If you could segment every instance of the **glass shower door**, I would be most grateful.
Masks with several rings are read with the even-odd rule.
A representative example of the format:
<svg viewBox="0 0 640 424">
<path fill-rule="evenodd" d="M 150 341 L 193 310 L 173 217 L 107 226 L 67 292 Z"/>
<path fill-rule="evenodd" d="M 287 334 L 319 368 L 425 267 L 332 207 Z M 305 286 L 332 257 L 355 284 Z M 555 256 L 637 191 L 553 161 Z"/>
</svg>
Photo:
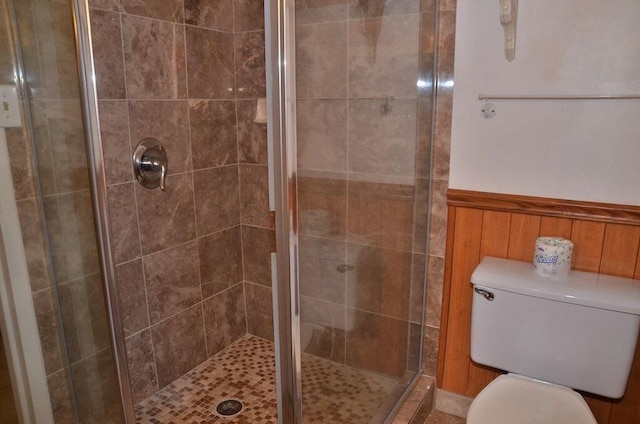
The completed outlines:
<svg viewBox="0 0 640 424">
<path fill-rule="evenodd" d="M 79 83 L 72 3 L 66 0 L 2 0 L 3 21 L 10 23 L 3 30 L 3 39 L 11 42 L 10 48 L 2 49 L 2 84 L 18 86 L 21 94 L 22 127 L 6 129 L 8 150 L 32 293 L 53 415 L 56 423 L 123 423 L 124 415 L 111 346 L 92 204 L 92 197 Z"/>
<path fill-rule="evenodd" d="M 435 3 L 416 0 L 297 1 L 295 9 L 295 47 L 298 245 L 301 367 L 302 371 L 303 422 L 334 422 L 367 423 L 384 421 L 420 368 L 424 298 L 430 157 Z"/>
</svg>

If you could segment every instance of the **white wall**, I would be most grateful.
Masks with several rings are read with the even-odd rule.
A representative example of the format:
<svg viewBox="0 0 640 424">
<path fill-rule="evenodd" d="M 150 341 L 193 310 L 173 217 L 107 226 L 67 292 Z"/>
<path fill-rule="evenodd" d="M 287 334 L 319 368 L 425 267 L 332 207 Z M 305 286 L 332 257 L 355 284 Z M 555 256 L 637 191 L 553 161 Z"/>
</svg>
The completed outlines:
<svg viewBox="0 0 640 424">
<path fill-rule="evenodd" d="M 520 0 L 517 35 L 516 59 L 509 64 L 504 57 L 503 30 L 499 22 L 499 0 L 458 0 L 455 61 L 455 75 L 450 182 L 451 188 L 567 199 L 640 205 L 640 100 L 618 101 L 495 101 L 497 116 L 485 120 L 480 111 L 483 102 L 477 101 L 478 94 L 580 95 L 640 94 L 640 0 Z"/>
</svg>

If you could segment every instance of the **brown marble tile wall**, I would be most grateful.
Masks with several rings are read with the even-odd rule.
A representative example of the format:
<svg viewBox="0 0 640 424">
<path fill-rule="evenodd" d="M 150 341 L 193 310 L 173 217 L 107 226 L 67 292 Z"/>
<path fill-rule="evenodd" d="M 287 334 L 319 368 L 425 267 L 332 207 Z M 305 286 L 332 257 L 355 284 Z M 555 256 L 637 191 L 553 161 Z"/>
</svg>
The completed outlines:
<svg viewBox="0 0 640 424">
<path fill-rule="evenodd" d="M 274 336 L 273 317 L 273 306 L 271 292 L 271 288 L 262 285 L 245 282 L 244 285 L 247 311 L 247 327 L 248 333 L 269 340 L 273 340 Z"/>
<path fill-rule="evenodd" d="M 303 313 L 303 341 L 309 337 L 308 351 L 321 356 L 398 377 L 408 370 L 417 371 L 421 346 L 420 335 L 425 287 L 428 202 L 431 177 L 430 161 L 435 4 L 419 0 L 369 1 L 327 0 L 298 0 L 296 4 L 296 33 L 298 164 L 300 169 L 298 182 L 301 287 L 304 303 L 313 312 Z M 327 319 L 328 315 L 345 317 L 344 321 Z"/>
<path fill-rule="evenodd" d="M 447 221 L 446 192 L 448 188 L 449 170 L 449 159 L 451 139 L 451 118 L 453 94 L 456 0 L 445 0 L 440 2 L 438 33 L 437 89 L 434 132 L 431 208 L 431 225 L 428 232 L 429 240 L 428 263 L 428 281 L 426 301 L 425 332 L 423 350 L 423 371 L 430 376 L 436 375 L 439 336 L 440 332 L 440 318 L 442 307 L 442 291 L 444 276 L 444 263 Z"/>
<path fill-rule="evenodd" d="M 266 152 L 266 126 L 253 123 L 258 98 L 265 97 L 264 24 L 262 2 L 235 0 L 216 1 L 182 0 L 163 1 L 91 0 L 90 9 L 96 65 L 102 141 L 105 154 L 110 215 L 122 320 L 135 403 L 149 396 L 248 332 L 272 339 L 269 252 L 274 249 L 274 217 L 268 211 Z M 135 181 L 129 160 L 138 141 L 145 137 L 156 137 L 165 147 L 169 161 L 166 191 L 147 190 Z"/>
<path fill-rule="evenodd" d="M 71 287 L 72 283 L 68 278 L 67 257 L 71 267 L 79 278 L 75 283 L 83 288 L 85 265 L 90 269 L 90 264 L 84 264 L 77 250 L 68 249 L 60 237 L 56 238 L 62 243 L 51 248 L 60 247 L 66 251 L 55 251 L 55 257 L 66 258 L 60 261 L 62 278 L 57 285 L 58 296 L 53 292 L 56 288 L 53 281 L 56 273 L 48 259 L 47 236 L 43 226 L 45 216 L 41 209 L 41 204 L 36 194 L 36 171 L 34 167 L 33 154 L 29 140 L 30 134 L 20 129 L 7 129 L 7 141 L 18 210 L 38 328 L 54 415 L 56 423 L 72 422 L 74 414 L 68 377 L 68 363 L 64 355 L 65 344 L 68 355 L 68 360 L 77 362 L 83 359 L 80 347 L 80 336 L 94 336 L 90 321 L 75 314 Z M 52 203 L 60 199 L 62 204 L 71 197 L 53 193 L 45 198 L 45 202 Z M 60 235 L 57 216 L 50 226 L 54 233 Z M 94 346 L 84 343 L 84 351 L 90 355 Z M 68 332 L 65 339 L 62 338 L 61 328 Z M 101 324 L 96 330 L 103 329 Z M 87 288 L 94 282 L 88 282 Z M 83 191 L 76 192 L 81 196 Z M 62 322 L 58 317 L 62 314 Z"/>
<path fill-rule="evenodd" d="M 244 284 L 247 312 L 247 331 L 251 334 L 273 341 L 273 318 L 272 305 L 270 253 L 275 251 L 275 217 L 268 207 L 268 181 L 266 139 L 266 125 L 254 123 L 258 98 L 266 98 L 265 51 L 264 12 L 263 3 L 250 0 L 234 0 L 234 16 L 235 28 L 234 47 L 238 126 L 237 125 L 240 195 L 240 218 L 242 230 L 242 248 Z"/>
<path fill-rule="evenodd" d="M 72 26 L 70 18 L 71 12 L 65 0 L 49 0 L 41 2 L 29 1 L 23 2 L 15 8 L 20 29 L 21 45 L 29 47 L 22 50 L 23 65 L 29 73 L 30 94 L 32 99 L 51 100 L 78 99 L 79 90 L 75 57 L 75 42 L 72 36 Z"/>
<path fill-rule="evenodd" d="M 421 345 L 415 335 L 422 321 L 425 259 L 424 244 L 414 247 L 414 187 L 407 185 L 349 181 L 300 176 L 299 180 L 300 224 L 300 289 L 303 299 L 302 330 L 306 351 L 326 358 L 399 377 L 408 369 L 416 370 Z M 372 355 L 368 349 L 390 354 Z M 404 334 L 401 338 L 390 335 L 397 332 Z"/>
</svg>

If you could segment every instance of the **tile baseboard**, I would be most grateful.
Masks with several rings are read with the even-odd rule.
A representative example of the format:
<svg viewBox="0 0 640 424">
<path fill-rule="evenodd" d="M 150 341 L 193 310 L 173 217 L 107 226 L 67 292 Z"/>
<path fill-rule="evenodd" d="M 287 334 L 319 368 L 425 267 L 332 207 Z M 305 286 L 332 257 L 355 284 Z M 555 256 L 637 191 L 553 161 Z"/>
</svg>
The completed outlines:
<svg viewBox="0 0 640 424">
<path fill-rule="evenodd" d="M 442 412 L 462 418 L 466 418 L 473 398 L 468 397 L 449 392 L 438 388 L 435 395 L 435 409 Z"/>
</svg>

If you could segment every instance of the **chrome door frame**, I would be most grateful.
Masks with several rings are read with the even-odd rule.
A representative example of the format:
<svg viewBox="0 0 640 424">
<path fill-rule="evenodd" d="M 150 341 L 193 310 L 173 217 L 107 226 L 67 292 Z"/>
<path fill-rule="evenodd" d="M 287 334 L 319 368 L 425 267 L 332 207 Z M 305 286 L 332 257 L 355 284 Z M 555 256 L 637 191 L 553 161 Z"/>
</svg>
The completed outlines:
<svg viewBox="0 0 640 424">
<path fill-rule="evenodd" d="M 106 177 L 99 122 L 95 66 L 93 56 L 89 8 L 88 0 L 72 0 L 72 13 L 75 38 L 84 130 L 97 244 L 99 255 L 110 340 L 119 389 L 119 393 L 124 412 L 125 424 L 134 424 L 135 420 L 126 356 L 126 352 L 119 310 L 116 280 L 116 271 L 111 240 Z"/>
<path fill-rule="evenodd" d="M 298 286 L 298 268 L 297 173 L 296 133 L 295 50 L 295 0 L 265 0 L 265 42 L 267 101 L 268 107 L 268 140 L 270 155 L 269 167 L 273 184 L 272 188 L 276 214 L 276 250 L 273 261 L 273 284 L 274 338 L 276 346 L 276 375 L 279 423 L 294 424 L 302 423 L 301 357 L 300 344 L 300 311 Z"/>
</svg>

